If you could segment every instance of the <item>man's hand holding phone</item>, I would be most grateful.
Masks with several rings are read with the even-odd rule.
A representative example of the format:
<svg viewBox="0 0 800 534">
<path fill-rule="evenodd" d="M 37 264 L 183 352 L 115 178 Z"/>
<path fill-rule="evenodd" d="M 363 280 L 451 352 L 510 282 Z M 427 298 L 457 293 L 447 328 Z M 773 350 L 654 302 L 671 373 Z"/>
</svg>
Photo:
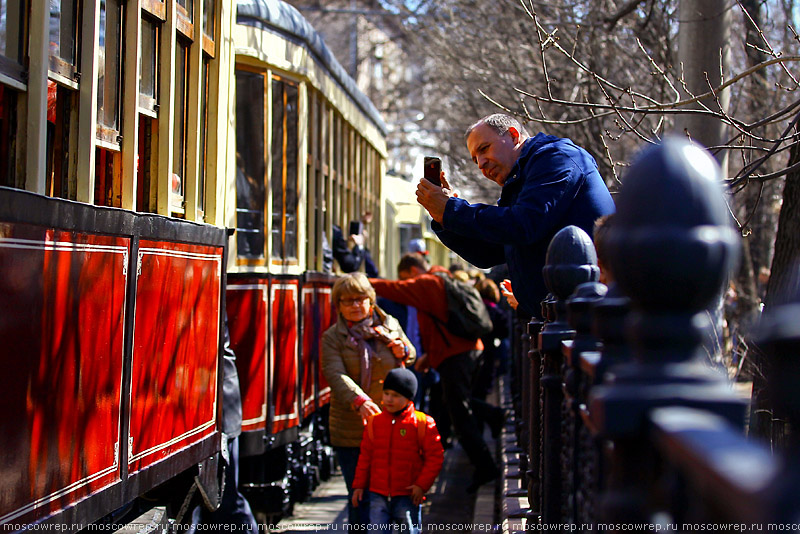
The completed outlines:
<svg viewBox="0 0 800 534">
<path fill-rule="evenodd" d="M 441 170 L 441 162 L 438 158 L 430 157 L 426 157 L 424 179 L 419 182 L 417 190 L 417 200 L 428 212 L 436 222 L 441 223 L 443 216 L 445 207 L 450 196 L 458 196 L 451 192 L 449 184 L 445 178 L 444 174 Z M 438 180 L 434 179 L 436 174 L 438 170 Z"/>
<path fill-rule="evenodd" d="M 424 178 L 433 184 L 440 186 L 442 185 L 441 180 L 442 171 L 440 158 L 431 156 L 426 156 L 424 159 Z"/>
</svg>

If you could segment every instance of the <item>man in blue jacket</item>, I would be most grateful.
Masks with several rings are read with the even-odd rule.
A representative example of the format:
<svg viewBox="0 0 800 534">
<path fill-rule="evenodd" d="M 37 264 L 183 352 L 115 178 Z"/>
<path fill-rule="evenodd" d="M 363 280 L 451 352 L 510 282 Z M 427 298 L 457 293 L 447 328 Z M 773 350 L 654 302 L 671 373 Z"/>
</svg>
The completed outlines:
<svg viewBox="0 0 800 534">
<path fill-rule="evenodd" d="M 591 235 L 596 218 L 615 212 L 614 203 L 591 155 L 569 140 L 540 133 L 532 138 L 514 117 L 503 114 L 494 114 L 483 118 L 467 129 L 466 142 L 469 153 L 485 177 L 501 186 L 502 190 L 497 206 L 478 203 L 472 204 L 453 195 L 442 172 L 442 188 L 422 179 L 417 190 L 417 198 L 434 220 L 432 227 L 443 244 L 477 267 L 486 268 L 507 262 L 514 294 L 525 316 L 540 315 L 540 304 L 547 292 L 542 275 L 547 248 L 554 233 L 567 226 L 576 225 Z"/>
</svg>

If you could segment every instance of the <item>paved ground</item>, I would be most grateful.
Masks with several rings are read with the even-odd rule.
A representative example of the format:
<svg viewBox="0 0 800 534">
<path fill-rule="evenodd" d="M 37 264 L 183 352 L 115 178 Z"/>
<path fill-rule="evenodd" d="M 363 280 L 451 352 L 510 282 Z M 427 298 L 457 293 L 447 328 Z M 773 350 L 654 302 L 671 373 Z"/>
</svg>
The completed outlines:
<svg viewBox="0 0 800 534">
<path fill-rule="evenodd" d="M 467 494 L 466 489 L 471 480 L 473 470 L 462 448 L 457 444 L 445 452 L 445 461 L 441 474 L 427 496 L 427 500 L 423 505 L 423 533 L 489 531 L 500 531 L 496 514 L 496 499 L 497 485 L 486 484 L 474 495 Z M 287 534 L 332 531 L 346 531 L 346 514 L 345 510 L 346 490 L 343 478 L 338 474 L 320 485 L 307 502 L 295 505 L 294 515 L 279 522 L 276 533 Z M 491 450 L 496 450 L 496 444 L 486 429 L 485 437 Z M 489 397 L 490 401 L 496 402 L 496 398 Z"/>
</svg>

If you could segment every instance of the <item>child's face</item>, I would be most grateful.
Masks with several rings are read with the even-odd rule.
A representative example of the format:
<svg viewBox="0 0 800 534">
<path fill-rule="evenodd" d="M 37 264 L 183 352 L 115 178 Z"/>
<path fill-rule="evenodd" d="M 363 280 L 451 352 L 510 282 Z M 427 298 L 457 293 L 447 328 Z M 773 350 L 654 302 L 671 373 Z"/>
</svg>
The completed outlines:
<svg viewBox="0 0 800 534">
<path fill-rule="evenodd" d="M 390 412 L 397 412 L 402 410 L 406 407 L 410 400 L 394 390 L 388 389 L 383 389 L 382 404 L 385 409 Z"/>
</svg>

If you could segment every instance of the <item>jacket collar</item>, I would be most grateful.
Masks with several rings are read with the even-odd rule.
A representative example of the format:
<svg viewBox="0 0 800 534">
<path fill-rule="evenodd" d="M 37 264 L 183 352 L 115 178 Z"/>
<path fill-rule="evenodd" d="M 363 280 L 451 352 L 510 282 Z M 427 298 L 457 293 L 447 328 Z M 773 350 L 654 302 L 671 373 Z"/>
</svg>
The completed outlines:
<svg viewBox="0 0 800 534">
<path fill-rule="evenodd" d="M 522 167 L 526 163 L 532 152 L 535 144 L 535 140 L 538 135 L 535 137 L 530 137 L 523 142 L 523 146 L 521 150 L 520 155 L 517 159 L 503 187 L 503 191 L 507 186 L 511 185 L 519 179 L 520 171 Z"/>
<path fill-rule="evenodd" d="M 410 414 L 416 413 L 415 407 L 413 401 L 410 401 L 408 405 L 402 410 L 396 413 L 389 412 L 389 415 L 395 418 L 404 418 Z"/>
</svg>

